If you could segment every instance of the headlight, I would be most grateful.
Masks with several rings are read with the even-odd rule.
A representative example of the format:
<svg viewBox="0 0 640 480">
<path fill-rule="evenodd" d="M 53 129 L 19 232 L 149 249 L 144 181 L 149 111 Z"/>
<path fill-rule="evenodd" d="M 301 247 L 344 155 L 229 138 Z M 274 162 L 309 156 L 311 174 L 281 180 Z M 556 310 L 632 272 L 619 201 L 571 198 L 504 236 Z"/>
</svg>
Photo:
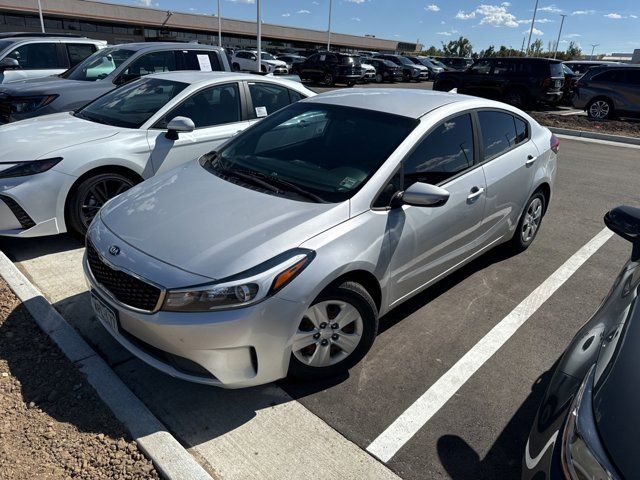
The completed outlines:
<svg viewBox="0 0 640 480">
<path fill-rule="evenodd" d="M 615 469 L 610 462 L 600 441 L 595 423 L 592 400 L 595 364 L 589 372 L 575 397 L 568 416 L 563 437 L 561 453 L 562 468 L 567 479 L 574 480 L 610 480 L 621 478 L 615 473 Z"/>
<path fill-rule="evenodd" d="M 44 172 L 52 168 L 62 160 L 61 156 L 56 158 L 46 159 L 15 164 L 15 165 L 4 170 L 0 171 L 0 178 L 6 178 L 26 176 Z M 5 163 L 0 163 L 0 165 L 9 163 L 13 162 L 3 162 Z"/>
<path fill-rule="evenodd" d="M 59 96 L 57 95 L 42 95 L 44 96 L 22 97 L 13 98 L 11 104 L 11 113 L 25 113 L 34 111 L 43 107 L 49 104 Z"/>
<path fill-rule="evenodd" d="M 178 312 L 203 312 L 221 309 L 245 307 L 259 302 L 281 290 L 302 272 L 315 256 L 315 252 L 304 249 L 294 249 L 278 256 L 252 269 L 232 277 L 209 284 L 177 290 L 170 290 L 166 294 L 162 310 Z"/>
</svg>

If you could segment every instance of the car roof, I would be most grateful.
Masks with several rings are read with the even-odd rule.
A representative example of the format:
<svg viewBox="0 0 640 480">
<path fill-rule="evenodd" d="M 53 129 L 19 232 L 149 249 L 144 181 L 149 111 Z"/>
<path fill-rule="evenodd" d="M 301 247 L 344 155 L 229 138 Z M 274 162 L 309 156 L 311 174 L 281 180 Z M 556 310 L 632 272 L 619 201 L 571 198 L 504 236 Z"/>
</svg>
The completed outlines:
<svg viewBox="0 0 640 480">
<path fill-rule="evenodd" d="M 324 93 L 303 101 L 309 102 L 343 106 L 384 112 L 416 119 L 435 109 L 451 103 L 460 102 L 473 98 L 463 95 L 452 93 L 428 90 L 412 89 L 366 88 L 356 88 L 347 90 L 338 90 Z"/>
<path fill-rule="evenodd" d="M 187 50 L 191 49 L 214 50 L 222 50 L 222 47 L 193 43 L 171 42 L 141 42 L 137 43 L 129 43 L 116 45 L 112 48 L 119 48 L 136 51 L 151 50 L 165 50 L 169 48 L 178 50 L 180 49 Z"/>
<path fill-rule="evenodd" d="M 272 76 L 247 73 L 214 71 L 215 72 L 187 71 L 176 71 L 153 74 L 142 77 L 143 79 L 150 78 L 159 78 L 193 85 L 201 83 L 209 83 L 213 81 L 251 81 L 249 82 L 264 81 L 293 86 L 301 86 L 301 83 L 293 80 Z"/>
<path fill-rule="evenodd" d="M 511 60 L 522 61 L 539 62 L 543 62 L 564 63 L 558 59 L 545 58 L 535 57 L 522 57 L 513 56 L 509 57 L 481 57 L 477 60 Z"/>
</svg>

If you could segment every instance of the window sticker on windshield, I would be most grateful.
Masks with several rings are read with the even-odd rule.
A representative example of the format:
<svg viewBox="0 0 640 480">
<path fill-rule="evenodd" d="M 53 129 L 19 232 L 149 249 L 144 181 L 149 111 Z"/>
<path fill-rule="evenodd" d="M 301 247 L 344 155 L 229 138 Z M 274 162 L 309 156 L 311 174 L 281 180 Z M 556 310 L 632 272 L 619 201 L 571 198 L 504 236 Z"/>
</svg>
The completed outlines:
<svg viewBox="0 0 640 480">
<path fill-rule="evenodd" d="M 202 55 L 198 54 L 197 57 L 200 69 L 200 71 L 208 72 L 212 72 L 212 68 L 209 56 L 206 54 Z"/>
<path fill-rule="evenodd" d="M 261 107 L 255 107 L 255 111 L 256 115 L 258 118 L 262 118 L 268 116 L 267 108 L 263 106 L 259 106 Z"/>
<path fill-rule="evenodd" d="M 350 189 L 351 188 L 356 184 L 357 180 L 350 177 L 345 177 L 340 183 L 339 185 L 342 187 Z"/>
</svg>

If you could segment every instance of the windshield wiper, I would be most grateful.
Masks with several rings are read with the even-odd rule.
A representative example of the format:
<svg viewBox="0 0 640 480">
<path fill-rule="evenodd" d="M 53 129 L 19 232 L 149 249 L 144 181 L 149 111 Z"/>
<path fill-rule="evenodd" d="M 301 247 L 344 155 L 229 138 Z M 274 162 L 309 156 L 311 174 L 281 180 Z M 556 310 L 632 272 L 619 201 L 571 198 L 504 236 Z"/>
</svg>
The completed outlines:
<svg viewBox="0 0 640 480">
<path fill-rule="evenodd" d="M 234 177 L 239 178 L 250 184 L 256 185 L 266 189 L 275 193 L 282 194 L 281 190 L 273 185 L 262 180 L 254 175 L 245 172 L 241 172 L 234 170 L 228 168 L 214 167 L 216 171 L 221 173 L 226 176 Z"/>
<path fill-rule="evenodd" d="M 275 176 L 252 170 L 246 170 L 234 170 L 235 173 L 253 177 L 271 185 L 275 188 L 277 188 L 276 186 L 284 187 L 288 191 L 296 193 L 301 196 L 319 203 L 326 203 L 322 198 L 292 183 Z"/>
</svg>

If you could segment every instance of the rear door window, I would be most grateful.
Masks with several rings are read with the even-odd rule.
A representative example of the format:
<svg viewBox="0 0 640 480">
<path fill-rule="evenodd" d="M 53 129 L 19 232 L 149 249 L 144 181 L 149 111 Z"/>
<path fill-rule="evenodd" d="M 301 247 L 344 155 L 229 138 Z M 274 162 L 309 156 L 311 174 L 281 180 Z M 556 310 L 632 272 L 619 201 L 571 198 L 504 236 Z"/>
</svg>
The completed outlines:
<svg viewBox="0 0 640 480">
<path fill-rule="evenodd" d="M 159 51 L 146 54 L 135 60 L 132 63 L 125 71 L 125 75 L 133 75 L 141 77 L 150 74 L 159 73 L 177 70 L 175 52 L 171 50 L 169 51 Z"/>
<path fill-rule="evenodd" d="M 514 143 L 519 144 L 526 141 L 529 135 L 529 127 L 528 123 L 521 119 L 517 117 L 513 117 L 514 119 L 516 130 L 516 139 Z"/>
<path fill-rule="evenodd" d="M 96 45 L 90 44 L 68 43 L 66 46 L 71 68 L 75 66 L 94 53 L 97 49 Z"/>
<path fill-rule="evenodd" d="M 487 75 L 491 72 L 492 64 L 491 60 L 480 60 L 473 65 L 470 69 L 470 73 L 474 74 Z"/>
<path fill-rule="evenodd" d="M 180 68 L 185 70 L 208 71 L 221 71 L 222 69 L 219 58 L 216 52 L 201 50 L 191 50 L 187 51 L 179 52 L 183 60 L 183 64 Z"/>
<path fill-rule="evenodd" d="M 498 157 L 512 148 L 516 145 L 517 134 L 513 116 L 507 113 L 495 111 L 479 111 L 478 114 L 482 135 L 485 161 Z"/>
<path fill-rule="evenodd" d="M 553 77 L 564 77 L 564 73 L 561 62 L 550 62 L 549 64 L 550 72 L 550 76 Z"/>
<path fill-rule="evenodd" d="M 14 59 L 18 61 L 21 68 L 25 70 L 60 69 L 66 67 L 59 60 L 56 43 L 30 43 L 18 47 L 10 52 L 6 57 Z"/>
<path fill-rule="evenodd" d="M 269 115 L 279 110 L 300 99 L 301 95 L 286 88 L 281 86 L 262 82 L 252 82 L 248 84 L 254 109 L 255 116 L 258 118 Z"/>
</svg>

